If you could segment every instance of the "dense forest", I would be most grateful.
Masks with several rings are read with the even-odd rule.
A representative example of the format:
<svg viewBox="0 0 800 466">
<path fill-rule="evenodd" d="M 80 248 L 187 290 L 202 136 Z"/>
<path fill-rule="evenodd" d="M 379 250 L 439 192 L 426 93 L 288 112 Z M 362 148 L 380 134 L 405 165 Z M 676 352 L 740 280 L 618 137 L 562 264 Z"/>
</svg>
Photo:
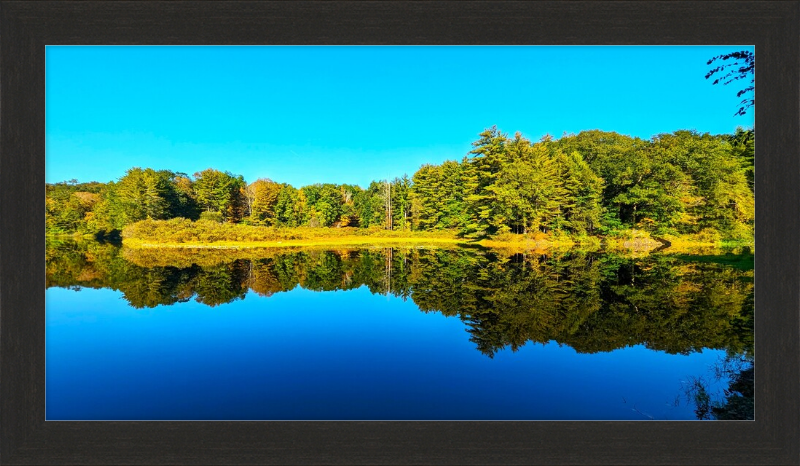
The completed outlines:
<svg viewBox="0 0 800 466">
<path fill-rule="evenodd" d="M 412 176 L 372 182 L 365 188 L 356 185 L 323 183 L 300 187 L 263 178 L 248 183 L 243 176 L 210 168 L 192 175 L 148 168 L 131 168 L 118 180 L 106 183 L 70 181 L 46 185 L 46 224 L 48 234 L 92 234 L 99 237 L 116 235 L 126 226 L 142 220 L 186 219 L 276 227 L 349 227 L 409 231 L 448 230 L 467 238 L 484 238 L 506 233 L 562 233 L 574 235 L 607 235 L 627 229 L 639 229 L 655 234 L 711 233 L 725 239 L 751 239 L 754 216 L 754 130 L 739 129 L 732 135 L 712 135 L 683 130 L 654 136 L 649 140 L 595 130 L 532 142 L 517 133 L 513 138 L 493 127 L 482 132 L 472 151 L 461 160 L 421 166 Z"/>
</svg>

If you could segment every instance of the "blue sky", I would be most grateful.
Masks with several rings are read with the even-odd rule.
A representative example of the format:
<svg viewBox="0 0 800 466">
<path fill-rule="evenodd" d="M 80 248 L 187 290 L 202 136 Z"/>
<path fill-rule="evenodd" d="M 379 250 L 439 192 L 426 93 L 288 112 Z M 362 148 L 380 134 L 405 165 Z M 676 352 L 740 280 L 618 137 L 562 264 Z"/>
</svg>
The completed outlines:
<svg viewBox="0 0 800 466">
<path fill-rule="evenodd" d="M 512 135 L 517 130 L 530 139 L 596 129 L 643 137 L 685 128 L 715 134 L 733 132 L 737 126 L 753 126 L 753 111 L 736 118 L 738 87 L 714 85 L 704 78 L 709 57 L 750 47 L 737 46 L 651 47 L 332 47 L 184 47 L 48 46 L 46 58 L 46 180 L 112 181 L 134 165 L 191 174 L 210 167 L 243 175 L 248 182 L 263 177 L 300 186 L 320 182 L 367 184 L 372 180 L 412 174 L 423 164 L 462 159 L 482 130 L 493 125 Z"/>
</svg>

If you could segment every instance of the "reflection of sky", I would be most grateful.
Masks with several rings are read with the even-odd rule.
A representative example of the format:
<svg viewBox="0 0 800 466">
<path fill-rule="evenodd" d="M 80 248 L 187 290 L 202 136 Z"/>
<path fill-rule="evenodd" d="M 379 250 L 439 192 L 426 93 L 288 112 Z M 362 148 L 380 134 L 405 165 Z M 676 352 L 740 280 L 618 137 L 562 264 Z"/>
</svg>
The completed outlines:
<svg viewBox="0 0 800 466">
<path fill-rule="evenodd" d="M 47 289 L 47 420 L 220 419 L 419 419 L 531 419 L 554 420 L 593 419 L 647 419 L 633 408 L 657 419 L 694 419 L 693 413 L 682 398 L 679 407 L 672 406 L 686 377 L 704 375 L 725 352 L 709 351 L 688 356 L 671 355 L 638 346 L 608 353 L 578 354 L 568 346 L 528 344 L 515 353 L 505 349 L 491 359 L 477 351 L 460 319 L 420 311 L 411 300 L 372 294 L 364 287 L 356 290 L 318 293 L 299 288 L 265 298 L 250 292 L 246 299 L 214 307 L 192 302 L 139 310 L 129 307 L 118 291 L 84 289 L 78 292 L 60 288 Z"/>
</svg>

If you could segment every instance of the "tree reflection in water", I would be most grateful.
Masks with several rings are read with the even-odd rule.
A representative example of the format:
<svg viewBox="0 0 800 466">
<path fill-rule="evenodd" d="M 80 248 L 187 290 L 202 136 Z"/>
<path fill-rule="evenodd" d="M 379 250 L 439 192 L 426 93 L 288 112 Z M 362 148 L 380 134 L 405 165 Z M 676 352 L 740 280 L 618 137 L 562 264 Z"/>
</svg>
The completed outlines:
<svg viewBox="0 0 800 466">
<path fill-rule="evenodd" d="M 249 290 L 264 297 L 301 287 L 313 291 L 349 290 L 365 286 L 372 292 L 410 299 L 424 312 L 437 312 L 463 320 L 478 350 L 490 357 L 503 348 L 515 350 L 529 342 L 555 342 L 569 346 L 582 353 L 594 353 L 637 345 L 674 354 L 687 354 L 706 348 L 727 350 L 729 354 L 751 354 L 753 346 L 753 285 L 752 254 L 698 257 L 657 254 L 633 259 L 611 254 L 572 252 L 547 255 L 514 253 L 468 248 L 440 249 L 426 248 L 253 251 L 218 250 L 130 249 L 107 243 L 92 242 L 50 241 L 47 250 L 46 287 L 109 288 L 120 291 L 133 308 L 146 308 L 194 300 L 212 307 L 246 297 Z"/>
</svg>

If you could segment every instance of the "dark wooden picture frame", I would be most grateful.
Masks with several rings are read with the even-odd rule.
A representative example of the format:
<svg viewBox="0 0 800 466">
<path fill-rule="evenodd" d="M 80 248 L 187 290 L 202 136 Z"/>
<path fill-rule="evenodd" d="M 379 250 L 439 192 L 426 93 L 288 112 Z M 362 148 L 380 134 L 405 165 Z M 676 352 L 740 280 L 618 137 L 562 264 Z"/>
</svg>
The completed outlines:
<svg viewBox="0 0 800 466">
<path fill-rule="evenodd" d="M 5 464 L 669 464 L 800 464 L 800 259 L 800 2 L 408 2 L 75 2 L 1 2 L 0 9 L 0 232 L 0 463 Z M 44 294 L 45 46 L 50 44 L 440 44 L 755 45 L 757 61 L 756 224 L 756 420 L 719 422 L 51 422 L 45 422 L 45 299 Z M 641 79 L 648 80 L 648 69 L 642 68 Z"/>
</svg>

